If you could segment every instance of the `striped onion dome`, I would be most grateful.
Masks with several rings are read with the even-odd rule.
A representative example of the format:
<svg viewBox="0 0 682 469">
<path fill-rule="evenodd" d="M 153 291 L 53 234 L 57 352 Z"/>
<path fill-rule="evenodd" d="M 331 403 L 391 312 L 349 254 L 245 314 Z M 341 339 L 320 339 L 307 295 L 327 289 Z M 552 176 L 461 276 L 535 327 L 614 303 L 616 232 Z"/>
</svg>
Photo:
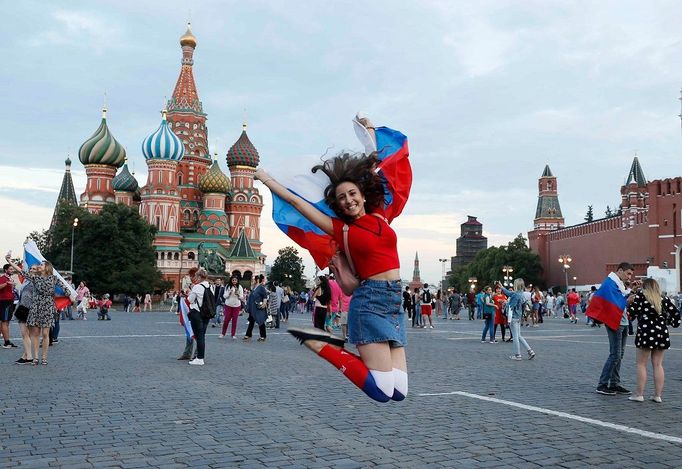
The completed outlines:
<svg viewBox="0 0 682 469">
<path fill-rule="evenodd" d="M 165 160 L 178 161 L 183 157 L 185 150 L 184 146 L 181 140 L 170 128 L 167 120 L 166 111 L 164 109 L 162 121 L 158 129 L 147 137 L 142 144 L 142 151 L 144 156 L 147 160 L 152 159 L 161 159 Z"/>
<path fill-rule="evenodd" d="M 133 175 L 130 172 L 128 168 L 127 161 L 121 169 L 121 170 L 114 178 L 112 182 L 113 189 L 116 191 L 129 192 L 134 192 L 138 190 L 139 186 L 137 181 Z"/>
<path fill-rule="evenodd" d="M 199 189 L 204 193 L 222 193 L 227 194 L 231 189 L 231 180 L 222 172 L 216 159 L 214 160 L 212 165 L 206 173 L 201 178 L 198 185 Z"/>
<path fill-rule="evenodd" d="M 113 136 L 108 128 L 106 120 L 106 109 L 103 108 L 101 124 L 91 137 L 86 140 L 81 146 L 79 150 L 79 158 L 82 164 L 86 165 L 91 164 L 99 164 L 119 167 L 124 163 L 126 156 L 126 152 L 124 148 Z"/>
<path fill-rule="evenodd" d="M 246 131 L 246 124 L 244 124 L 242 133 L 238 140 L 232 146 L 228 151 L 226 159 L 228 167 L 240 165 L 253 167 L 257 167 L 259 163 L 259 156 L 258 152 L 248 137 Z"/>
</svg>

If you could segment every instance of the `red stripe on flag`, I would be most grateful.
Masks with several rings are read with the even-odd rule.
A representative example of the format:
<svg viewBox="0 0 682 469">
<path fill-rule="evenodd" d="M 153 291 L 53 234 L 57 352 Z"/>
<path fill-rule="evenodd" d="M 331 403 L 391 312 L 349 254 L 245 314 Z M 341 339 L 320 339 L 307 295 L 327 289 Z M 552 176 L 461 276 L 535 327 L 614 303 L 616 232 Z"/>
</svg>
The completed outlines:
<svg viewBox="0 0 682 469">
<path fill-rule="evenodd" d="M 594 295 L 591 300 L 588 308 L 586 312 L 587 316 L 603 323 L 613 330 L 617 330 L 620 326 L 621 319 L 624 311 L 618 306 L 597 295 Z"/>
</svg>

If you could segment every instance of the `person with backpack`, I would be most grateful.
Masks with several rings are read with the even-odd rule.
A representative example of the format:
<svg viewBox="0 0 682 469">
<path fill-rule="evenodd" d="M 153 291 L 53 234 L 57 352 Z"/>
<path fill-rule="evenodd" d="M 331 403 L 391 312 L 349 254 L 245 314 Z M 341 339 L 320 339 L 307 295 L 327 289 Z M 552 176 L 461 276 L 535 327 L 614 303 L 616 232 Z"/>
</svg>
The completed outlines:
<svg viewBox="0 0 682 469">
<path fill-rule="evenodd" d="M 195 284 L 193 285 L 188 298 L 190 305 L 190 311 L 188 315 L 194 334 L 197 346 L 197 357 L 189 362 L 190 365 L 204 365 L 205 349 L 205 338 L 206 330 L 210 320 L 216 314 L 215 299 L 214 293 L 207 279 L 208 277 L 205 269 L 201 268 L 195 272 Z"/>
<path fill-rule="evenodd" d="M 509 298 L 508 303 L 510 328 L 512 332 L 514 350 L 515 354 L 508 357 L 513 360 L 522 361 L 522 357 L 520 349 L 522 343 L 527 352 L 530 361 L 537 355 L 522 336 L 521 331 L 520 322 L 524 314 L 524 310 L 531 300 L 525 294 L 525 283 L 523 279 L 518 278 L 513 281 L 514 290 L 512 291 L 506 289 L 498 282 L 496 286 L 499 286 L 504 294 Z"/>
<path fill-rule="evenodd" d="M 423 291 L 421 298 L 422 302 L 421 304 L 422 328 L 427 328 L 426 324 L 428 319 L 430 329 L 434 329 L 432 318 L 432 310 L 433 308 L 432 303 L 433 297 L 431 292 L 429 289 L 429 285 L 425 283 Z"/>
</svg>

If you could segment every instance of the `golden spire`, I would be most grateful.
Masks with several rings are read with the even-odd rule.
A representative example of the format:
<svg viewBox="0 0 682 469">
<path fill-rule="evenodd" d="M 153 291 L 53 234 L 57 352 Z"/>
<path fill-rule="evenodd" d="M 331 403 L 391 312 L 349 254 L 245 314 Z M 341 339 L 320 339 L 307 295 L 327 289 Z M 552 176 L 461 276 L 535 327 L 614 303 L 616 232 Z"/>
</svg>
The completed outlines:
<svg viewBox="0 0 682 469">
<path fill-rule="evenodd" d="M 180 45 L 183 46 L 189 46 L 195 49 L 197 44 L 195 36 L 192 34 L 191 27 L 191 23 L 187 22 L 187 29 L 185 33 L 181 36 L 180 41 Z"/>
</svg>

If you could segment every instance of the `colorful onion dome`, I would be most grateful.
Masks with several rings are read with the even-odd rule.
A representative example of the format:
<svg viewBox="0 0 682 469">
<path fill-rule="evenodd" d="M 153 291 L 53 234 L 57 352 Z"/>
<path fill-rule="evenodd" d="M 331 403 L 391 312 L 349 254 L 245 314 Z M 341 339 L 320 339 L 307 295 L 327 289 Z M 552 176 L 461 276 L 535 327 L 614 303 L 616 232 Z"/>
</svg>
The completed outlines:
<svg viewBox="0 0 682 469">
<path fill-rule="evenodd" d="M 180 38 L 180 45 L 183 46 L 190 46 L 194 48 L 196 48 L 196 44 L 197 44 L 195 36 L 192 34 L 191 27 L 191 23 L 188 22 L 186 31 Z"/>
<path fill-rule="evenodd" d="M 106 120 L 106 109 L 103 108 L 101 124 L 91 137 L 86 140 L 81 146 L 79 150 L 79 159 L 83 165 L 94 164 L 99 164 L 119 167 L 124 163 L 126 156 L 126 152 L 122 145 L 114 138 L 108 128 Z"/>
<path fill-rule="evenodd" d="M 184 146 L 181 140 L 170 128 L 167 120 L 166 109 L 162 113 L 163 117 L 160 125 L 157 130 L 148 136 L 142 143 L 142 151 L 144 156 L 147 160 L 154 159 L 172 160 L 177 161 L 183 157 L 185 150 Z"/>
<path fill-rule="evenodd" d="M 139 186 L 138 182 L 135 178 L 129 171 L 128 166 L 126 161 L 121 170 L 114 178 L 112 182 L 113 189 L 116 191 L 129 192 L 134 192 L 138 190 Z"/>
<path fill-rule="evenodd" d="M 244 124 L 242 133 L 238 140 L 232 146 L 228 151 L 226 159 L 228 167 L 240 165 L 253 167 L 257 167 L 259 163 L 259 156 L 258 152 L 247 136 L 246 131 L 246 124 Z"/>
<path fill-rule="evenodd" d="M 227 194 L 231 189 L 231 180 L 222 172 L 216 159 L 214 160 L 212 165 L 206 173 L 201 178 L 198 185 L 199 189 L 204 193 L 220 193 Z"/>
</svg>

